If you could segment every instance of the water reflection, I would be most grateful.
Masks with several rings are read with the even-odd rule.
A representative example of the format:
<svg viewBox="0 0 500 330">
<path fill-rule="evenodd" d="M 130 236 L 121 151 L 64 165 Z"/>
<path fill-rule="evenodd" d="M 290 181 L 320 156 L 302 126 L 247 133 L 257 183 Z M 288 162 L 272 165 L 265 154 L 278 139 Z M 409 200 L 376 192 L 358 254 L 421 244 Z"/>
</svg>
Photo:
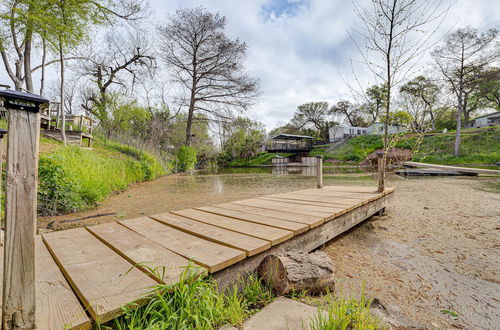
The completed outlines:
<svg viewBox="0 0 500 330">
<path fill-rule="evenodd" d="M 287 175 L 291 174 L 293 175 L 297 175 L 297 174 L 305 176 L 316 176 L 317 174 L 317 168 L 315 167 L 301 167 L 281 166 L 277 166 L 272 168 L 272 174 L 275 175 Z"/>
</svg>

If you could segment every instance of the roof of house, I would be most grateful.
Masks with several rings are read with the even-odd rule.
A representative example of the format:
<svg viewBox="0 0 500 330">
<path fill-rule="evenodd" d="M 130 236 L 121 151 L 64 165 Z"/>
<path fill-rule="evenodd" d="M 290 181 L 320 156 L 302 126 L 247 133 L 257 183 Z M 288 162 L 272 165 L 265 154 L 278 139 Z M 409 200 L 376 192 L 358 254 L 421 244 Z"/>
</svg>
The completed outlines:
<svg viewBox="0 0 500 330">
<path fill-rule="evenodd" d="M 484 115 L 474 118 L 474 120 L 477 119 L 491 116 L 492 115 L 499 115 L 500 113 L 500 111 L 498 111 Z"/>
<path fill-rule="evenodd" d="M 293 140 L 308 139 L 313 139 L 313 137 L 309 136 L 302 135 L 284 134 L 280 134 L 275 136 L 271 139 L 289 139 Z"/>
</svg>

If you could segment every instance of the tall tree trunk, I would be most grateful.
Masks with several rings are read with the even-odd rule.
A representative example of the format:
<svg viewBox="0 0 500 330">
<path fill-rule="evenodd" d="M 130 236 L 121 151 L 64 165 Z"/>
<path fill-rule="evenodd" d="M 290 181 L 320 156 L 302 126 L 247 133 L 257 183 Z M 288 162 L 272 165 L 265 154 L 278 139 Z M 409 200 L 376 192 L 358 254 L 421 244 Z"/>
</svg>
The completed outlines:
<svg viewBox="0 0 500 330">
<path fill-rule="evenodd" d="M 32 40 L 33 34 L 32 27 L 28 26 L 26 33 L 25 39 L 24 56 L 24 77 L 26 88 L 26 90 L 32 93 L 33 93 L 33 86 L 31 68 L 31 60 Z"/>
<path fill-rule="evenodd" d="M 431 108 L 429 111 L 431 118 L 431 125 L 432 131 L 435 131 L 436 128 L 435 123 L 435 119 L 434 114 Z"/>
<path fill-rule="evenodd" d="M 193 77 L 191 90 L 190 97 L 190 102 L 189 106 L 187 122 L 186 129 L 186 137 L 185 144 L 186 146 L 190 146 L 192 139 L 192 124 L 193 120 L 195 103 L 196 83 L 197 78 L 196 71 L 196 66 L 193 70 Z"/>
<path fill-rule="evenodd" d="M 65 127 L 65 122 L 64 99 L 64 70 L 65 70 L 63 53 L 63 44 L 62 37 L 60 37 L 59 40 L 59 45 L 60 67 L 60 104 L 61 122 L 62 120 L 61 127 L 61 138 L 64 145 L 66 146 L 67 142 L 66 140 Z"/>
<path fill-rule="evenodd" d="M 463 108 L 462 82 L 461 84 L 458 95 L 457 119 L 456 124 L 456 133 L 454 147 L 453 155 L 455 156 L 459 156 L 459 150 L 461 139 L 461 129 L 462 125 L 461 120 Z"/>
<path fill-rule="evenodd" d="M 44 92 L 45 76 L 45 71 L 46 55 L 47 51 L 46 42 L 45 38 L 42 38 L 42 57 L 41 70 L 40 89 L 40 94 L 42 97 Z"/>
</svg>

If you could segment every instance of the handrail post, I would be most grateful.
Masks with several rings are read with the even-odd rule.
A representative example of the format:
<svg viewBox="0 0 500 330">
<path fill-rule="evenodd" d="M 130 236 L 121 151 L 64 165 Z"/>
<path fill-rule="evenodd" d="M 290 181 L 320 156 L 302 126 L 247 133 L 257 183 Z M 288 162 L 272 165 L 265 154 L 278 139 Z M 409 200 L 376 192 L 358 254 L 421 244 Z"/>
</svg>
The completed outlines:
<svg viewBox="0 0 500 330">
<path fill-rule="evenodd" d="M 317 188 L 320 189 L 323 187 L 323 156 L 319 155 L 320 156 L 316 156 L 316 163 L 317 181 Z"/>
<path fill-rule="evenodd" d="M 7 145 L 5 220 L 4 257 L 2 323 L 2 329 L 36 329 L 35 314 L 36 310 L 35 287 L 35 243 L 37 208 L 37 182 L 40 124 L 40 106 L 48 104 L 48 100 L 36 95 L 8 90 L 0 91 L 0 96 L 3 100 L 5 108 L 9 109 L 9 125 Z"/>
<path fill-rule="evenodd" d="M 384 152 L 380 151 L 376 153 L 377 157 L 378 175 L 378 192 L 383 192 L 385 188 L 385 161 Z"/>
</svg>

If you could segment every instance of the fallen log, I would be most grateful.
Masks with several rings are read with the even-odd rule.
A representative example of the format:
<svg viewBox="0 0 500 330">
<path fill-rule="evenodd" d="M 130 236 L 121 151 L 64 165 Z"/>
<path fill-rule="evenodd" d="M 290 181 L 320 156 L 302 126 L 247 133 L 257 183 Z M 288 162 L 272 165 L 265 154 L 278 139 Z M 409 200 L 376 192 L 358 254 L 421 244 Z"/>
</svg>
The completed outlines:
<svg viewBox="0 0 500 330">
<path fill-rule="evenodd" d="M 334 270 L 330 259 L 327 254 L 322 251 L 318 251 L 311 253 L 297 252 L 293 251 L 282 254 L 274 254 L 266 256 L 262 261 L 258 268 L 258 274 L 262 281 L 271 287 L 276 295 L 285 295 L 292 291 L 300 292 L 305 290 L 311 294 L 318 294 L 334 289 Z"/>
</svg>

